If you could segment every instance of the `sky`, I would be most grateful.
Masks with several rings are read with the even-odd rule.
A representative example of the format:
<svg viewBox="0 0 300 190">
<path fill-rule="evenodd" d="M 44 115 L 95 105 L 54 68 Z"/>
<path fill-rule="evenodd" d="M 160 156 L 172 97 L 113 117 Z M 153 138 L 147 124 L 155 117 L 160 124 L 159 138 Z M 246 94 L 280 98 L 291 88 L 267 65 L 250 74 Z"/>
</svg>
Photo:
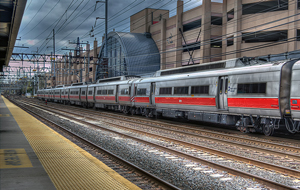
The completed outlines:
<svg viewBox="0 0 300 190">
<path fill-rule="evenodd" d="M 104 23 L 104 19 L 95 19 L 98 17 L 102 18 L 105 17 L 105 4 L 100 2 L 96 3 L 96 0 L 27 0 L 27 2 L 18 35 L 15 46 L 23 46 L 29 48 L 14 48 L 14 53 L 30 53 L 50 54 L 53 50 L 53 28 L 55 31 L 55 53 L 61 55 L 70 51 L 66 50 L 62 50 L 62 48 L 75 49 L 75 44 L 68 44 L 77 40 L 78 36 L 81 42 L 85 43 L 88 41 L 93 49 L 93 42 L 96 37 L 98 41 L 98 46 L 100 46 L 102 37 L 105 31 Z M 170 14 L 169 17 L 176 15 L 176 10 L 177 0 L 108 0 L 108 33 L 114 30 L 120 32 L 130 32 L 130 16 L 146 8 L 165 9 L 169 10 Z M 184 0 L 184 12 L 202 4 L 202 0 Z M 93 33 L 94 37 L 89 35 L 91 30 L 95 25 L 96 20 L 96 26 Z M 20 63 L 12 61 L 11 66 L 18 66 Z M 222 0 L 214 0 L 214 2 L 222 2 Z"/>
</svg>

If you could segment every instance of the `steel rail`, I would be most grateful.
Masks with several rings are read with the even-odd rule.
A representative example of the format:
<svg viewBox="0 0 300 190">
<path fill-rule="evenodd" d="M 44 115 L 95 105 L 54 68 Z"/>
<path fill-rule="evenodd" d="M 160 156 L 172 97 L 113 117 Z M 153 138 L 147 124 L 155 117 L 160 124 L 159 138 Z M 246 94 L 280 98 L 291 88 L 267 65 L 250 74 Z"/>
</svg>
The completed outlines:
<svg viewBox="0 0 300 190">
<path fill-rule="evenodd" d="M 147 119 L 139 118 L 138 118 L 134 116 L 129 118 L 133 119 L 132 118 L 136 119 L 140 121 L 155 123 L 158 125 L 163 125 L 168 126 L 181 128 L 187 130 L 191 130 L 196 131 L 200 133 L 205 133 L 214 135 L 218 137 L 224 137 L 228 140 L 233 139 L 243 141 L 256 142 L 254 143 L 262 144 L 266 146 L 274 147 L 275 146 L 284 150 L 288 149 L 292 151 L 300 153 L 300 147 L 293 146 L 289 145 L 286 145 L 274 142 L 268 142 L 256 139 L 252 139 L 247 137 L 231 135 L 232 134 L 226 134 L 218 132 L 203 129 L 199 129 L 180 125 L 165 123 L 167 122 L 156 121 Z M 105 112 L 96 112 L 105 115 L 107 117 L 115 118 L 115 116 L 121 117 L 125 119 L 129 119 L 119 114 L 114 114 Z M 200 137 L 210 138 L 214 140 L 217 138 L 200 135 L 202 136 Z M 80 108 L 76 108 L 77 109 L 82 111 L 84 109 Z M 296 156 L 295 159 L 299 159 L 300 158 Z M 170 129 L 166 127 L 165 127 L 168 131 Z M 287 155 L 293 157 L 294 155 L 290 154 L 292 155 Z M 73 110 L 75 107 L 72 107 Z M 218 139 L 216 140 L 220 140 L 222 139 Z M 240 143 L 236 143 L 237 145 Z M 90 110 L 87 111 L 91 112 Z M 226 142 L 225 139 L 224 142 Z M 251 148 L 250 145 L 249 148 Z M 109 116 L 106 115 L 111 115 Z"/>
<path fill-rule="evenodd" d="M 10 101 L 15 104 L 22 109 L 27 112 L 36 117 L 46 121 L 56 126 L 60 129 L 67 133 L 72 135 L 79 139 L 90 146 L 100 150 L 103 152 L 104 152 L 114 159 L 122 162 L 128 165 L 133 168 L 140 173 L 141 173 L 148 178 L 158 182 L 158 184 L 165 188 L 170 189 L 174 189 L 179 190 L 181 189 L 168 182 L 163 180 L 156 176 L 137 166 L 127 161 L 115 154 L 105 149 L 86 139 L 85 139 L 74 133 L 73 132 L 66 129 L 60 125 L 50 120 L 43 117 L 36 113 L 21 105 L 14 101 Z"/>
<path fill-rule="evenodd" d="M 207 160 L 190 155 L 182 152 L 165 147 L 155 143 L 149 142 L 145 140 L 126 134 L 109 129 L 96 124 L 81 120 L 73 117 L 67 114 L 64 114 L 60 112 L 49 109 L 46 110 L 56 114 L 61 115 L 65 117 L 84 124 L 87 125 L 104 130 L 130 138 L 135 140 L 155 147 L 160 149 L 180 156 L 194 161 L 199 162 L 217 169 L 228 172 L 232 174 L 258 181 L 259 182 L 273 188 L 280 189 L 298 189 L 292 187 L 263 178 L 259 176 L 248 173 L 212 162 Z M 257 163 L 261 164 L 260 167 L 266 167 L 273 170 L 280 171 L 284 173 L 289 172 L 295 176 L 299 176 L 300 171 L 289 169 L 290 168 L 278 167 L 278 166 L 254 160 L 244 157 L 238 156 L 212 149 L 204 147 L 202 148 L 201 146 L 186 142 L 159 135 L 149 133 L 146 135 L 162 138 L 168 139 L 180 143 L 184 143 L 189 146 L 192 146 L 198 149 L 202 150 L 223 156 L 227 155 L 234 159 L 254 164 Z M 127 128 L 123 126 L 108 122 L 102 122 L 116 126 L 120 128 Z M 68 112 L 69 114 L 78 115 L 82 118 L 82 115 L 74 113 Z M 89 118 L 93 120 L 96 119 L 85 116 L 85 118 Z M 146 134 L 145 130 L 139 133 Z M 134 129 L 128 128 L 129 130 L 136 130 Z M 41 107 L 40 105 L 35 107 Z"/>
<path fill-rule="evenodd" d="M 232 145 L 243 148 L 247 148 L 247 149 L 263 151 L 264 153 L 273 154 L 278 156 L 291 158 L 300 161 L 300 154 L 296 155 L 291 153 L 267 149 L 268 148 L 259 147 L 252 145 L 245 144 L 237 142 L 233 142 L 228 139 L 221 139 L 217 137 L 206 136 L 202 134 L 197 134 L 189 132 L 173 129 L 167 127 L 150 124 L 144 123 L 142 124 L 147 126 L 163 130 L 184 134 L 203 139 L 211 140 L 215 141 L 229 145 Z M 248 139 L 245 141 L 254 141 L 255 143 L 259 143 L 266 146 L 272 146 L 273 147 L 278 145 L 278 143 L 274 143 L 274 144 L 267 142 L 261 141 L 254 139 Z M 132 120 L 128 121 L 128 119 L 122 118 L 118 118 L 118 119 L 123 121 L 137 124 L 141 124 L 140 120 L 141 119 L 137 118 L 137 121 Z M 299 153 L 300 151 L 300 147 L 281 145 L 285 147 L 284 149 L 291 149 L 295 151 L 296 149 Z M 194 128 L 190 128 L 181 126 L 175 126 L 183 129 L 194 130 Z M 226 137 L 229 135 L 227 134 L 218 133 L 221 134 L 218 136 Z M 111 118 L 115 119 L 115 117 L 105 115 L 105 117 Z M 160 125 L 165 125 L 165 123 L 161 122 L 163 123 L 155 122 Z M 96 113 L 90 112 L 88 113 L 95 115 L 96 115 Z M 149 122 L 151 123 L 152 121 L 147 120 L 144 122 Z M 235 136 L 231 138 L 240 138 Z M 83 110 L 77 109 L 81 111 Z M 88 112 L 83 111 L 86 113 Z M 170 127 L 170 124 L 166 124 L 169 125 Z"/>
<path fill-rule="evenodd" d="M 233 145 L 238 147 L 245 148 L 257 151 L 261 151 L 265 153 L 277 155 L 277 156 L 286 157 L 300 161 L 300 155 L 296 155 L 291 153 L 278 151 L 256 146 L 254 145 L 250 145 L 237 142 L 233 142 L 229 140 L 229 138 L 223 139 L 225 138 L 217 138 L 221 136 L 224 137 L 228 137 L 229 135 L 225 134 L 219 133 L 218 132 L 219 136 L 215 137 L 208 136 L 201 134 L 197 134 L 169 128 L 167 127 L 159 126 L 151 124 L 143 123 L 143 125 L 146 125 L 155 128 L 174 132 L 192 136 L 195 137 L 212 141 L 212 140 L 215 141 L 229 145 Z M 258 143 L 265 146 L 272 146 L 273 147 L 278 145 L 278 143 L 273 144 L 269 142 L 261 141 L 255 139 L 251 139 L 247 138 L 246 142 L 247 141 Z M 118 119 L 123 121 L 137 124 L 141 124 L 141 120 L 150 123 L 148 122 L 152 123 L 152 121 L 142 119 L 138 118 L 133 118 L 137 120 L 138 121 L 130 120 L 130 121 L 122 116 Z M 194 130 L 196 129 L 192 128 L 181 126 L 166 124 L 162 122 L 154 121 L 159 125 L 164 125 L 173 126 L 184 129 L 190 130 Z M 300 147 L 282 145 L 280 146 L 284 146 L 284 149 L 291 149 L 295 151 L 300 152 Z M 77 110 L 83 111 L 83 112 L 95 115 L 99 114 L 98 113 L 92 112 L 88 110 L 87 109 L 88 113 L 84 110 L 79 108 L 79 109 L 72 107 L 72 109 Z M 105 117 L 115 119 L 115 117 L 105 114 L 104 113 Z M 240 139 L 240 137 L 237 137 L 230 135 L 231 137 L 233 139 Z M 65 110 L 61 109 L 59 110 L 63 111 Z M 213 133 L 217 133 L 217 132 L 211 132 Z M 113 114 L 116 115 L 118 114 Z"/>
</svg>

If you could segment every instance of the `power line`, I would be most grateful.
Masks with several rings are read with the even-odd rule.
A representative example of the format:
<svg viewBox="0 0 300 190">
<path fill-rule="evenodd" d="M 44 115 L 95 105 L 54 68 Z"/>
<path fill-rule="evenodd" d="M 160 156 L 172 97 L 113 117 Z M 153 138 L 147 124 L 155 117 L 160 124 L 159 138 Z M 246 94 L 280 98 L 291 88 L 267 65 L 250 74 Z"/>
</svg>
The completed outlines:
<svg viewBox="0 0 300 190">
<path fill-rule="evenodd" d="M 264 25 L 268 24 L 270 23 L 266 23 L 262 24 L 258 26 L 254 26 L 250 28 L 240 31 L 236 31 L 239 32 L 243 32 L 243 31 L 258 27 Z M 278 21 L 286 19 L 297 15 L 297 14 L 290 16 L 280 19 L 276 20 Z M 160 41 L 164 42 L 165 41 L 169 38 L 164 38 L 166 39 L 162 39 L 158 41 L 154 41 L 157 43 Z M 217 37 L 219 38 L 230 35 L 230 33 L 228 34 L 227 32 L 227 34 L 219 36 Z M 135 51 L 136 52 L 142 51 L 142 49 Z M 235 34 L 237 32 L 235 31 L 231 34 Z M 194 35 L 193 33 L 189 35 L 187 36 L 190 36 Z M 209 41 L 205 41 L 207 42 L 211 42 L 211 40 L 207 40 Z M 276 9 L 275 10 L 279 7 L 275 6 Z M 269 22 L 271 23 L 275 22 L 274 20 L 273 22 Z M 155 45 L 156 47 L 156 44 L 152 45 L 154 46 Z M 202 31 L 200 32 L 204 32 L 206 31 Z M 215 41 L 213 42 L 217 42 L 219 41 Z M 272 10 L 271 7 L 270 10 Z M 181 45 L 178 46 L 181 47 Z M 177 34 L 180 35 L 182 34 Z M 245 19 L 244 17 L 243 19 Z M 198 28 L 200 28 L 199 26 Z M 198 33 L 197 31 L 196 33 Z M 175 36 L 177 36 L 176 34 Z M 175 48 L 177 48 L 176 46 Z"/>
<path fill-rule="evenodd" d="M 31 30 L 26 33 L 22 35 L 22 37 L 26 36 L 28 34 L 38 26 L 49 14 L 51 11 L 52 13 L 52 11 L 57 5 L 61 0 L 58 0 L 57 2 L 51 9 L 43 18 L 43 19 L 40 20 Z"/>
<path fill-rule="evenodd" d="M 29 25 L 39 12 L 42 8 L 44 5 L 48 0 L 45 0 L 41 7 L 39 9 L 33 17 L 29 22 L 27 25 L 26 23 L 26 25 L 20 32 L 24 31 L 27 26 Z"/>
</svg>

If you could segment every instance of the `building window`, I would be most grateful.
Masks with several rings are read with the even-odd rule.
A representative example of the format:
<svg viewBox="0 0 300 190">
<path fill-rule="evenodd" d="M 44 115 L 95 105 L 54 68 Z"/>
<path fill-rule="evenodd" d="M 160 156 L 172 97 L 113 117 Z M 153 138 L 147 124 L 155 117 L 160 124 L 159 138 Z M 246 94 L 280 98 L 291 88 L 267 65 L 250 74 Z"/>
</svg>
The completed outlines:
<svg viewBox="0 0 300 190">
<path fill-rule="evenodd" d="M 275 31 L 261 32 L 247 33 L 243 33 L 242 36 L 243 36 L 242 39 L 245 43 L 249 43 L 266 42 L 273 42 L 285 40 L 287 39 L 287 30 L 281 30 L 279 31 Z"/>
<path fill-rule="evenodd" d="M 200 42 L 194 42 L 196 43 L 186 44 L 188 45 L 183 45 L 183 52 L 186 52 L 195 50 L 200 49 Z"/>
<path fill-rule="evenodd" d="M 189 87 L 174 87 L 174 96 L 175 94 L 178 95 L 188 95 L 188 93 Z"/>
<path fill-rule="evenodd" d="M 227 21 L 229 21 L 233 19 L 234 17 L 234 9 L 233 9 L 228 12 L 227 13 Z"/>
<path fill-rule="evenodd" d="M 255 93 L 266 93 L 266 83 L 254 83 L 250 84 L 238 84 L 237 94 L 238 92 L 238 94 Z"/>
<path fill-rule="evenodd" d="M 222 48 L 222 37 L 218 37 L 210 40 L 211 44 L 211 48 Z"/>
<path fill-rule="evenodd" d="M 94 70 L 93 69 L 91 66 L 89 69 L 90 72 Z"/>
<path fill-rule="evenodd" d="M 201 27 L 201 19 L 194 21 L 183 25 L 183 32 L 197 28 Z"/>
<path fill-rule="evenodd" d="M 160 88 L 159 93 L 161 95 L 171 95 L 172 93 L 172 87 L 167 87 L 165 88 Z"/>
<path fill-rule="evenodd" d="M 212 16 L 211 17 L 211 25 L 222 25 L 222 17 Z"/>
<path fill-rule="evenodd" d="M 243 15 L 250 14 L 262 13 L 271 12 L 277 11 L 288 10 L 288 1 L 286 0 L 274 0 L 270 1 L 264 1 L 246 4 L 243 4 L 242 7 L 242 13 Z"/>
<path fill-rule="evenodd" d="M 227 46 L 232 46 L 234 43 L 233 36 L 229 37 L 227 39 Z"/>
<path fill-rule="evenodd" d="M 191 89 L 191 94 L 209 94 L 209 86 L 207 85 L 205 86 L 192 86 Z"/>
<path fill-rule="evenodd" d="M 137 95 L 143 96 L 146 95 L 146 88 L 141 88 L 137 89 Z"/>
</svg>

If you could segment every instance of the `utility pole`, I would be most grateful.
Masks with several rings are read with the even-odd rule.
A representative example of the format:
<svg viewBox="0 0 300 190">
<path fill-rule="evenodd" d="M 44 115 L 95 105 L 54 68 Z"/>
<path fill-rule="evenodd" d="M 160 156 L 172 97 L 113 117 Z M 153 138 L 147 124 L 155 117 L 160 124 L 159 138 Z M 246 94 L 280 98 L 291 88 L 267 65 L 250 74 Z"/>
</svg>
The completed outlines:
<svg viewBox="0 0 300 190">
<path fill-rule="evenodd" d="M 106 1 L 96 1 L 95 7 L 95 11 L 96 9 L 97 3 L 105 3 L 105 18 L 96 17 L 94 28 L 92 27 L 91 33 L 92 31 L 93 33 L 95 26 L 96 28 L 96 23 L 97 19 L 105 19 L 105 45 L 106 43 L 104 51 L 104 57 L 107 58 L 107 31 L 108 27 L 107 29 L 108 13 L 108 0 L 104 0 Z M 98 47 L 93 47 L 96 48 Z"/>
<path fill-rule="evenodd" d="M 107 27 L 108 13 L 108 0 L 105 0 L 105 55 L 106 59 L 108 55 L 107 48 Z"/>
<path fill-rule="evenodd" d="M 53 64 L 54 62 L 53 66 L 54 64 L 54 70 L 53 77 L 55 77 L 56 76 L 55 69 L 56 71 L 55 66 L 55 31 L 53 28 L 53 50 L 54 60 Z"/>
</svg>

